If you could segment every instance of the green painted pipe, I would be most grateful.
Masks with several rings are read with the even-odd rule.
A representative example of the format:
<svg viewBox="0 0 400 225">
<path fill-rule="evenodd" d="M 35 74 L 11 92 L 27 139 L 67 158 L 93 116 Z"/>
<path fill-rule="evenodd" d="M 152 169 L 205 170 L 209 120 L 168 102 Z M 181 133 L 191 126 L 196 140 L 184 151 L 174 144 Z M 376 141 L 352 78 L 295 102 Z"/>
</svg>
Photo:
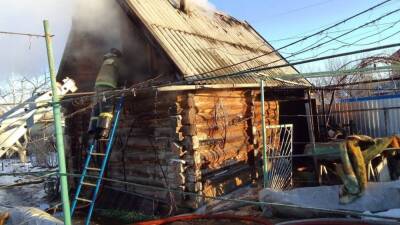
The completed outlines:
<svg viewBox="0 0 400 225">
<path fill-rule="evenodd" d="M 46 20 L 43 21 L 44 27 L 45 36 L 47 51 L 48 61 L 50 74 L 50 78 L 52 91 L 52 97 L 54 120 L 55 131 L 56 137 L 56 145 L 58 154 L 59 166 L 59 174 L 66 174 L 66 161 L 65 156 L 63 135 L 61 115 L 61 108 L 58 95 L 58 91 L 57 86 L 55 74 L 55 65 L 53 52 L 52 41 L 49 29 L 49 22 Z M 61 184 L 61 193 L 63 209 L 64 217 L 64 225 L 71 225 L 71 217 L 70 210 L 69 193 L 67 177 L 68 176 L 62 175 L 60 176 Z"/>
<path fill-rule="evenodd" d="M 261 108 L 262 128 L 262 138 L 263 144 L 262 142 L 263 150 L 263 180 L 264 188 L 268 187 L 267 186 L 268 180 L 268 169 L 267 152 L 267 148 L 266 143 L 267 139 L 266 132 L 265 113 L 265 100 L 264 91 L 265 81 L 261 79 L 260 85 L 261 103 Z"/>
</svg>

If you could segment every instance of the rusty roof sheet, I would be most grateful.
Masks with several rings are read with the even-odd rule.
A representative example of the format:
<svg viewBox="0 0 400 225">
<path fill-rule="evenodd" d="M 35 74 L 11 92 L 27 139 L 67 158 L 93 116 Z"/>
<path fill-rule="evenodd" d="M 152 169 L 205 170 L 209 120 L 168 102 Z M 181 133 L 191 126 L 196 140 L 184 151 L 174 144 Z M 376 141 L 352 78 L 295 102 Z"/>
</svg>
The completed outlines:
<svg viewBox="0 0 400 225">
<path fill-rule="evenodd" d="M 224 74 L 228 74 L 267 64 L 277 60 L 281 60 L 268 66 L 278 65 L 287 63 L 279 54 L 275 53 L 235 66 L 209 73 L 209 72 L 219 68 L 226 67 L 270 52 L 274 50 L 249 24 L 237 20 L 229 16 L 218 13 L 211 12 L 207 13 L 200 10 L 191 11 L 187 13 L 176 8 L 167 0 L 125 0 L 131 12 L 138 16 L 147 28 L 174 62 L 180 70 L 184 78 L 188 80 L 204 77 L 216 77 Z M 207 83 L 252 83 L 256 82 L 256 76 L 247 74 L 230 78 L 206 80 Z M 285 67 L 266 71 L 262 74 L 272 76 L 278 74 L 294 74 L 298 72 L 292 67 Z M 299 83 L 308 84 L 305 80 L 299 79 Z"/>
</svg>

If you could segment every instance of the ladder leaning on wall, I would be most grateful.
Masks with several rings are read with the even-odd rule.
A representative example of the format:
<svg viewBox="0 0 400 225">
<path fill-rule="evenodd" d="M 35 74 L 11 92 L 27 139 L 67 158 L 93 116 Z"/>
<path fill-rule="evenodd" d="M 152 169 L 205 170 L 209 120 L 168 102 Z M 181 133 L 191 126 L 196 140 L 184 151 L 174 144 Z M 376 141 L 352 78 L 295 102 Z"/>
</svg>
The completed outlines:
<svg viewBox="0 0 400 225">
<path fill-rule="evenodd" d="M 84 167 L 72 204 L 71 213 L 71 217 L 76 209 L 77 202 L 89 203 L 89 209 L 85 224 L 89 225 L 93 212 L 97 196 L 99 192 L 102 181 L 107 165 L 112 148 L 115 138 L 120 116 L 122 110 L 124 98 L 122 95 L 119 100 L 117 104 L 116 109 L 114 113 L 114 118 L 112 127 L 111 132 L 108 139 L 94 139 L 89 146 L 88 152 Z M 92 189 L 91 198 L 89 199 L 82 197 L 80 197 L 81 193 L 82 187 L 86 187 Z M 91 163 L 93 166 L 96 157 L 101 158 L 100 162 L 100 168 L 91 167 Z M 104 145 L 104 143 L 106 147 L 105 152 L 100 152 L 96 151 L 98 147 Z M 95 176 L 88 175 L 88 172 L 92 172 L 96 174 Z M 95 179 L 95 182 L 89 182 L 90 179 Z"/>
</svg>

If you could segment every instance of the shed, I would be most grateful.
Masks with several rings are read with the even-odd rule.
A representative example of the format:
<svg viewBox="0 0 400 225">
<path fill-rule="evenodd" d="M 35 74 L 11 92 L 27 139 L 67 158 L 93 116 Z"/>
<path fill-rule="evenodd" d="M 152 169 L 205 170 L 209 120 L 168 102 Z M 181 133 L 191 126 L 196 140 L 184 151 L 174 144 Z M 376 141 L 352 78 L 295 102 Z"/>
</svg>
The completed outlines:
<svg viewBox="0 0 400 225">
<path fill-rule="evenodd" d="M 261 128 L 259 77 L 266 79 L 268 88 L 267 103 L 267 123 L 273 125 L 280 124 L 280 106 L 288 114 L 305 113 L 304 88 L 310 84 L 306 80 L 297 78 L 295 68 L 288 66 L 262 72 L 226 77 L 224 75 L 266 65 L 284 65 L 288 62 L 247 23 L 222 13 L 186 5 L 191 1 L 147 0 L 116 0 L 107 2 L 107 19 L 100 13 L 82 11 L 75 16 L 58 74 L 58 79 L 68 76 L 75 80 L 81 92 L 93 90 L 95 78 L 105 52 L 112 47 L 120 47 L 124 55 L 122 72 L 124 86 L 145 82 L 146 89 L 138 89 L 135 96 L 127 96 L 117 138 L 108 167 L 107 177 L 127 182 L 164 188 L 163 192 L 137 186 L 106 182 L 105 187 L 117 192 L 132 193 L 149 202 L 174 203 L 182 207 L 196 208 L 205 202 L 205 198 L 185 195 L 178 191 L 208 196 L 221 196 L 260 177 L 259 173 L 261 156 L 260 149 Z M 78 174 L 82 169 L 87 143 L 86 132 L 90 110 L 77 114 L 73 113 L 89 105 L 88 101 L 80 99 L 66 105 L 67 115 L 67 132 L 69 152 L 69 170 Z M 300 138 L 307 138 L 307 120 L 293 121 L 286 117 L 283 122 L 298 123 L 301 128 L 297 134 Z M 281 74 L 293 74 L 293 79 L 286 81 L 275 77 Z M 96 27 L 86 25 L 85 20 L 96 21 Z M 279 86 L 279 90 L 271 89 Z M 282 104 L 277 100 L 284 100 Z"/>
</svg>

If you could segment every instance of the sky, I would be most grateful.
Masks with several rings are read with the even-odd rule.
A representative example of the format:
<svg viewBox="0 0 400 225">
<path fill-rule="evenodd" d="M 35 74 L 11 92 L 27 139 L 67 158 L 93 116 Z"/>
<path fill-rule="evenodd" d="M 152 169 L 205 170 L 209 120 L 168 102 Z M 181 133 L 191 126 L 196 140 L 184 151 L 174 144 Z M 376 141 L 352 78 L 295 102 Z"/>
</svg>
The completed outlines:
<svg viewBox="0 0 400 225">
<path fill-rule="evenodd" d="M 241 20 L 246 20 L 277 49 L 302 37 L 348 17 L 381 2 L 381 0 L 260 0 L 210 0 L 211 4 L 214 4 L 216 8 Z M 0 31 L 42 34 L 43 30 L 42 19 L 50 20 L 51 29 L 54 36 L 54 44 L 56 63 L 59 64 L 67 40 L 74 8 L 74 0 L 0 0 Z M 400 7 L 400 0 L 394 0 L 383 7 L 368 13 L 364 16 L 333 29 L 334 33 L 320 36 L 288 48 L 282 49 L 281 53 L 291 61 L 299 60 L 317 55 L 325 50 L 324 55 L 393 43 L 399 40 L 399 35 L 393 34 L 400 29 L 400 24 L 394 23 L 399 17 L 399 13 L 394 14 L 345 37 L 340 42 L 332 41 L 324 49 L 318 48 L 318 51 L 313 51 L 296 56 L 290 57 L 292 53 L 296 52 L 318 41 L 323 42 L 353 28 L 375 19 L 390 11 Z M 5 79 L 14 75 L 35 76 L 48 72 L 45 44 L 42 38 L 16 36 L 0 34 L 0 79 Z M 345 43 L 349 44 L 364 36 L 372 36 L 365 40 L 356 43 L 360 44 L 352 47 L 345 46 Z M 308 64 L 308 68 L 318 69 L 324 65 L 319 63 L 312 67 Z"/>
</svg>

